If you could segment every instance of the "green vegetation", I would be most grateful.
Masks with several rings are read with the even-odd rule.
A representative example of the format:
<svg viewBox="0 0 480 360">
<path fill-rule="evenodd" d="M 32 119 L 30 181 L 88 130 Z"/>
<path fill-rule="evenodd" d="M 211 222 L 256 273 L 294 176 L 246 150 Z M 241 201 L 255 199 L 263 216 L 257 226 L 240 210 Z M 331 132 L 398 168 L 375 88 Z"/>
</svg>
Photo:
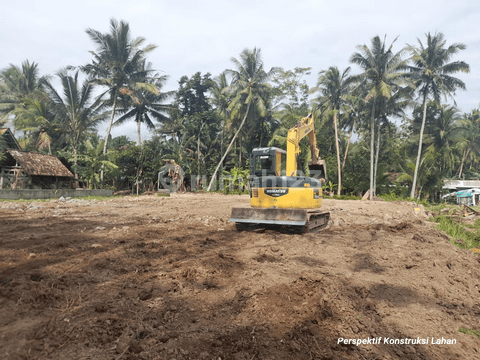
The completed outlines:
<svg viewBox="0 0 480 360">
<path fill-rule="evenodd" d="M 438 229 L 444 232 L 452 238 L 451 242 L 462 248 L 468 249 L 473 248 L 480 246 L 480 237 L 479 239 L 480 232 L 471 232 L 466 230 L 464 225 L 457 223 L 452 219 L 445 216 L 438 216 L 433 219 L 438 224 L 437 229 Z M 457 239 L 461 239 L 461 243 L 454 241 Z M 480 230 L 480 228 L 477 229 Z"/>
<path fill-rule="evenodd" d="M 121 195 L 116 195 L 114 196 L 84 196 L 72 197 L 72 199 L 78 199 L 90 201 L 94 200 L 99 201 L 107 201 L 116 198 L 121 198 L 125 196 Z M 58 200 L 58 196 L 57 198 L 39 199 L 20 199 L 16 200 L 6 199 L 0 199 L 0 202 L 49 202 L 53 200 Z"/>
<path fill-rule="evenodd" d="M 459 328 L 459 330 L 458 331 L 462 333 L 475 335 L 476 337 L 480 338 L 480 331 L 472 329 Z"/>
<path fill-rule="evenodd" d="M 357 196 L 349 195 L 335 195 L 331 196 L 326 196 L 322 197 L 325 199 L 329 199 L 346 200 L 361 200 L 361 198 Z"/>
<path fill-rule="evenodd" d="M 281 69 L 272 64 L 265 65 L 260 48 L 246 48 L 231 59 L 231 66 L 218 74 L 197 72 L 180 77 L 177 91 L 163 92 L 168 75 L 160 74 L 161 64 L 149 65 L 148 56 L 157 48 L 142 37 L 135 37 L 127 22 L 111 19 L 108 33 L 87 28 L 85 36 L 91 40 L 91 61 L 87 64 L 59 64 L 56 76 L 41 75 L 39 64 L 29 61 L 0 70 L 0 124 L 17 130 L 18 141 L 25 150 L 53 154 L 68 160 L 81 186 L 92 188 L 130 189 L 136 193 L 157 189 L 159 169 L 174 162 L 181 167 L 186 189 L 193 191 L 218 191 L 224 185 L 226 192 L 243 193 L 246 183 L 239 183 L 234 175 L 248 172 L 250 154 L 253 148 L 268 146 L 286 147 L 286 132 L 303 117 L 313 112 L 320 156 L 326 161 L 329 181 L 325 189 L 345 199 L 372 189 L 371 193 L 390 201 L 407 200 L 425 204 L 438 201 L 442 191 L 442 179 L 478 179 L 478 160 L 480 156 L 480 109 L 459 109 L 441 102 L 445 96 L 453 98 L 456 90 L 466 89 L 464 83 L 454 76 L 469 71 L 469 67 L 460 57 L 466 46 L 458 43 L 448 45 L 443 33 L 428 34 L 415 46 L 399 44 L 399 39 L 389 40 L 380 34 L 352 49 L 351 66 L 341 71 L 334 63 L 324 69 L 301 68 Z M 132 122 L 136 142 L 124 136 L 111 137 L 111 128 Z M 299 168 L 308 174 L 309 148 L 307 139 L 302 139 Z M 317 75 L 316 87 L 310 87 L 305 78 L 313 73 Z M 0 161 L 4 156 L 5 140 L 0 134 Z M 96 129 L 103 122 L 107 123 L 107 132 L 100 135 Z M 148 141 L 140 131 L 142 123 L 149 131 Z M 231 180 L 221 180 L 227 173 Z"/>
</svg>

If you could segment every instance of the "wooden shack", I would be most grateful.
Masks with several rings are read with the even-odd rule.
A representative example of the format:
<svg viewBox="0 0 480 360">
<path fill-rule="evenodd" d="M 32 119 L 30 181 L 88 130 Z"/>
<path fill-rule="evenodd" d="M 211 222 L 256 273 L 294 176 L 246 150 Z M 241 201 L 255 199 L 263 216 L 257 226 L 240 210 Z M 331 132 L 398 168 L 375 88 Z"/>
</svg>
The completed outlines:
<svg viewBox="0 0 480 360">
<path fill-rule="evenodd" d="M 17 141 L 9 129 L 0 129 L 0 137 L 3 137 L 2 141 L 4 149 L 0 161 L 0 189 L 70 189 L 72 186 L 73 173 L 55 156 L 33 152 L 22 151 Z"/>
</svg>

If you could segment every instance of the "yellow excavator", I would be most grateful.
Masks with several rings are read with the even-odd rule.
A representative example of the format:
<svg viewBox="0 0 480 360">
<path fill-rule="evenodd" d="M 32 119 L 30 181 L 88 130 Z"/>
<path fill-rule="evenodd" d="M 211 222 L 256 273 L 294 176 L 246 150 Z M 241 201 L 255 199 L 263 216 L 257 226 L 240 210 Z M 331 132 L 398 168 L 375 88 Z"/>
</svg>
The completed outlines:
<svg viewBox="0 0 480 360">
<path fill-rule="evenodd" d="M 250 163 L 250 207 L 239 208 L 232 208 L 230 222 L 235 222 L 237 230 L 252 230 L 260 228 L 276 228 L 287 229 L 296 233 L 315 232 L 324 229 L 328 224 L 330 213 L 319 210 L 322 205 L 322 185 L 326 178 L 326 172 L 325 161 L 320 158 L 316 140 L 313 115 L 309 114 L 288 131 L 287 140 L 287 151 L 274 147 L 256 148 L 252 151 Z M 298 158 L 300 151 L 300 140 L 308 135 L 310 144 L 311 160 L 308 164 L 310 172 L 314 177 L 297 176 Z"/>
</svg>

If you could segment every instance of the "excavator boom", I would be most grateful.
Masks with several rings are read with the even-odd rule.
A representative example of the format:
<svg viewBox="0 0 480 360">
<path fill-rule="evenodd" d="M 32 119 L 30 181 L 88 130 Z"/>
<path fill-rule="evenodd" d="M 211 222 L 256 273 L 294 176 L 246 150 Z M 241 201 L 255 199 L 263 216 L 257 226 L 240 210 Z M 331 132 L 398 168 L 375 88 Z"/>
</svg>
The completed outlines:
<svg viewBox="0 0 480 360">
<path fill-rule="evenodd" d="M 288 131 L 287 140 L 287 159 L 286 172 L 288 176 L 297 176 L 298 156 L 301 152 L 300 147 L 300 142 L 304 137 L 308 135 L 309 139 L 311 156 L 311 160 L 308 165 L 310 170 L 316 171 L 320 171 L 320 177 L 324 179 L 326 178 L 326 170 L 325 161 L 319 158 L 319 150 L 317 147 L 313 115 L 311 114 L 304 118 Z"/>
</svg>

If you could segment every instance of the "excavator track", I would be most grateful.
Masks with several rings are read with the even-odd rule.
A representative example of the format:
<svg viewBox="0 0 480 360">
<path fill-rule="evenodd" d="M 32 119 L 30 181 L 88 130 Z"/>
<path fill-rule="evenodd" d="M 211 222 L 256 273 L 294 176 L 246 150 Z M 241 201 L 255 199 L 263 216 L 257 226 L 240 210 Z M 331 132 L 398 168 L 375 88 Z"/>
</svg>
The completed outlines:
<svg viewBox="0 0 480 360">
<path fill-rule="evenodd" d="M 238 231 L 254 231 L 260 229 L 267 229 L 278 230 L 282 232 L 302 234 L 303 233 L 313 233 L 321 231 L 328 227 L 330 217 L 330 213 L 321 211 L 317 209 L 289 209 L 267 208 L 233 208 L 230 222 L 234 222 Z"/>
</svg>

